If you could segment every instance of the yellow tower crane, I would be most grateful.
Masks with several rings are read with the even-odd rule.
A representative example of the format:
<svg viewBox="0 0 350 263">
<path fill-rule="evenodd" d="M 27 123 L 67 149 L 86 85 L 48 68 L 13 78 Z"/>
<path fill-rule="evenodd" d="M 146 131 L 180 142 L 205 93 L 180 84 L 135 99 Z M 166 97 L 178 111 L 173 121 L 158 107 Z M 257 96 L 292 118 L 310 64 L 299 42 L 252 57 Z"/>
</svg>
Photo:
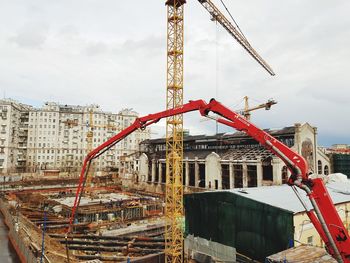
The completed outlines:
<svg viewBox="0 0 350 263">
<path fill-rule="evenodd" d="M 243 115 L 247 120 L 250 120 L 251 116 L 251 113 L 249 112 L 254 111 L 260 109 L 265 108 L 265 110 L 270 110 L 271 106 L 277 104 L 276 100 L 270 99 L 265 103 L 255 106 L 251 108 L 249 106 L 249 97 L 247 96 L 244 97 L 245 105 L 242 116 Z"/>
<path fill-rule="evenodd" d="M 183 263 L 183 232 L 181 220 L 183 219 L 183 187 L 182 183 L 183 149 L 183 115 L 177 115 L 167 118 L 166 124 L 166 182 L 165 205 L 165 216 L 166 220 L 165 235 L 165 261 L 169 263 Z M 167 12 L 167 78 L 166 109 L 181 107 L 183 104 L 183 85 L 184 23 L 184 6 L 187 0 L 166 0 Z M 236 39 L 243 47 L 269 74 L 274 75 L 273 71 L 270 67 L 251 46 L 244 36 L 220 11 L 210 0 L 198 0 L 203 7 L 211 14 L 212 20 L 216 21 L 224 27 L 230 35 Z"/>
</svg>

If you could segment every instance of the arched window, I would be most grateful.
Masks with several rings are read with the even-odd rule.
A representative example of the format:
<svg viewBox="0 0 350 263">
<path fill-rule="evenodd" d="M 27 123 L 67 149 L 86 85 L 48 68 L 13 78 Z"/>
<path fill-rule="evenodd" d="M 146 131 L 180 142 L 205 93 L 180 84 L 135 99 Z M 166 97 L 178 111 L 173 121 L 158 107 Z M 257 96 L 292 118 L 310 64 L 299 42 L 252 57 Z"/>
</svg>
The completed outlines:
<svg viewBox="0 0 350 263">
<path fill-rule="evenodd" d="M 324 168 L 324 173 L 325 175 L 329 175 L 329 169 L 328 165 L 325 165 Z"/>
<path fill-rule="evenodd" d="M 322 174 L 322 163 L 319 159 L 318 162 L 318 174 Z"/>
<path fill-rule="evenodd" d="M 281 169 L 282 184 L 286 184 L 288 180 L 288 170 L 286 166 L 283 166 L 282 171 Z"/>
</svg>

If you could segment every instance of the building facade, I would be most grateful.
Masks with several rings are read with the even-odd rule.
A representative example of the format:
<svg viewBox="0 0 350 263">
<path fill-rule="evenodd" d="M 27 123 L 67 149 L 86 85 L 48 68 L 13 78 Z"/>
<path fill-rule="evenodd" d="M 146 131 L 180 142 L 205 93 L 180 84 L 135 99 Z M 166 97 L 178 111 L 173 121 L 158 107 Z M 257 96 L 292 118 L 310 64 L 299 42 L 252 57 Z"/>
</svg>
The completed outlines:
<svg viewBox="0 0 350 263">
<path fill-rule="evenodd" d="M 183 185 L 190 187 L 197 187 L 213 189 L 226 189 L 252 187 L 268 185 L 278 185 L 286 183 L 290 174 L 285 165 L 279 158 L 262 147 L 253 139 L 241 132 L 237 132 L 208 136 L 203 135 L 195 136 L 184 136 Z M 307 123 L 305 123 L 279 129 L 274 129 L 267 130 L 267 132 L 303 156 L 307 161 L 309 166 L 310 172 L 320 175 L 328 175 L 330 172 L 330 161 L 326 154 L 318 148 L 317 141 L 317 128 L 313 127 Z M 159 183 L 164 183 L 166 170 L 165 159 L 165 139 L 155 139 L 142 142 L 141 145 L 139 180 L 144 182 Z"/>
<path fill-rule="evenodd" d="M 36 172 L 40 170 L 58 169 L 62 171 L 72 172 L 79 170 L 88 151 L 96 147 L 132 123 L 139 115 L 130 109 L 125 109 L 117 113 L 103 112 L 98 105 L 81 106 L 71 105 L 63 105 L 56 103 L 46 103 L 42 108 L 36 108 L 8 100 L 1 100 L 0 105 L 3 115 L 8 117 L 0 119 L 1 130 L 0 151 L 1 173 L 22 172 Z M 93 167 L 95 171 L 112 170 L 118 170 L 123 165 L 123 156 L 129 156 L 139 151 L 139 142 L 150 138 L 150 130 L 146 129 L 142 131 L 136 131 L 120 142 L 95 161 Z"/>
<path fill-rule="evenodd" d="M 27 126 L 28 114 L 31 107 L 28 105 L 18 103 L 12 100 L 4 100 L 0 102 L 0 167 L 0 171 L 6 171 L 13 168 L 21 169 L 25 163 L 26 158 L 25 154 L 27 138 L 26 134 Z"/>
</svg>

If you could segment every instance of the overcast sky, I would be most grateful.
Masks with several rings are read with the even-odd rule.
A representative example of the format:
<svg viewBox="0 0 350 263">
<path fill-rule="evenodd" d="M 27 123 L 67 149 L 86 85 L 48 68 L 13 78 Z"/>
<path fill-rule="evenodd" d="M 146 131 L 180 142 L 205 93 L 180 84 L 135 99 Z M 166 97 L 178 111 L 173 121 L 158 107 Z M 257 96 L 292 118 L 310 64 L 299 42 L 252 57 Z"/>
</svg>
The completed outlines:
<svg viewBox="0 0 350 263">
<path fill-rule="evenodd" d="M 350 75 L 350 1 L 342 0 L 334 1 L 318 0 L 252 1 L 224 0 L 251 44 L 277 73 L 275 77 L 270 76 L 218 25 L 211 21 L 208 12 L 195 0 L 188 0 L 185 12 L 185 101 L 202 98 L 208 100 L 213 97 L 236 110 L 243 108 L 243 96 L 250 96 L 252 105 L 264 102 L 272 97 L 279 102 L 269 111 L 260 110 L 253 113 L 252 120 L 261 128 L 290 126 L 297 122 L 308 122 L 318 128 L 319 144 L 350 143 L 349 133 L 350 129 L 350 93 L 349 89 Z M 103 109 L 116 112 L 125 107 L 132 108 L 143 115 L 164 109 L 166 89 L 166 9 L 163 1 L 118 0 L 0 0 L 0 95 L 13 98 L 25 103 L 40 106 L 46 101 L 84 105 L 95 103 L 101 105 Z M 209 134 L 215 132 L 215 124 L 211 122 L 201 122 L 198 114 L 191 114 L 185 118 L 185 126 L 194 134 Z M 161 122 L 156 129 L 159 137 L 164 134 Z M 228 131 L 223 126 L 218 131 Z M 221 8 L 220 1 L 213 1 Z"/>
</svg>

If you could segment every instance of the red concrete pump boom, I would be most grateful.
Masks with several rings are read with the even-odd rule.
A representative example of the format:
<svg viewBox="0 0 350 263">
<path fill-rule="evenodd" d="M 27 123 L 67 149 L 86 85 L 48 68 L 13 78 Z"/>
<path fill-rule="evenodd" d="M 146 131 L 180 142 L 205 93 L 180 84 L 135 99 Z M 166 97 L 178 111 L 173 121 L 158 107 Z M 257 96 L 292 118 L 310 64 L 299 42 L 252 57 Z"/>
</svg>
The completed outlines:
<svg viewBox="0 0 350 263">
<path fill-rule="evenodd" d="M 291 172 L 288 184 L 294 188 L 298 187 L 306 192 L 314 209 L 312 210 L 307 209 L 306 205 L 302 202 L 311 221 L 322 238 L 329 253 L 339 262 L 350 263 L 350 241 L 349 234 L 343 224 L 341 219 L 338 214 L 327 190 L 321 178 L 313 179 L 309 178 L 308 166 L 304 158 L 276 139 L 261 129 L 257 127 L 238 114 L 213 99 L 208 103 L 202 100 L 191 101 L 180 107 L 137 118 L 134 123 L 89 153 L 85 158 L 81 172 L 74 204 L 71 215 L 68 233 L 70 233 L 74 224 L 76 215 L 76 211 L 79 206 L 81 197 L 85 184 L 89 168 L 92 160 L 98 157 L 110 148 L 133 132 L 138 129 L 143 129 L 152 124 L 164 118 L 193 111 L 199 111 L 202 116 L 216 119 L 218 122 L 243 132 L 252 137 L 268 150 L 281 158 Z M 211 112 L 217 115 L 213 117 L 208 115 Z"/>
</svg>

